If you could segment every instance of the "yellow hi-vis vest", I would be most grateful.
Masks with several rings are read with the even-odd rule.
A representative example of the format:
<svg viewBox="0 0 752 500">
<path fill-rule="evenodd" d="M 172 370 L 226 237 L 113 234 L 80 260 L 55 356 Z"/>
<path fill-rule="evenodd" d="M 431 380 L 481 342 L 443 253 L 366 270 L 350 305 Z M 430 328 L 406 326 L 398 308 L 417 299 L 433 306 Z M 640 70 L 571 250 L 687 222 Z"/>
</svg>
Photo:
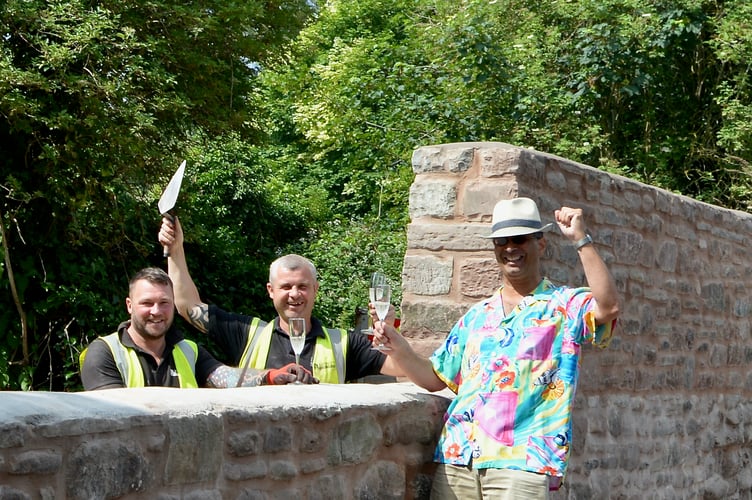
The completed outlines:
<svg viewBox="0 0 752 500">
<path fill-rule="evenodd" d="M 116 364 L 126 387 L 131 388 L 145 387 L 143 370 L 136 351 L 123 345 L 120 341 L 118 332 L 100 338 L 107 344 L 111 351 Z M 195 375 L 195 368 L 198 355 L 198 348 L 195 342 L 183 339 L 174 345 L 172 353 L 181 388 L 197 388 L 198 386 Z M 83 350 L 79 357 L 80 364 L 82 368 L 88 348 Z"/>
<path fill-rule="evenodd" d="M 345 383 L 345 359 L 348 342 L 348 336 L 346 330 L 334 329 L 323 329 L 325 336 L 317 338 L 312 361 L 313 375 L 323 383 Z M 243 353 L 240 360 L 239 366 L 243 367 L 248 366 L 255 369 L 265 370 L 271 342 L 271 336 L 274 329 L 274 321 L 265 324 L 258 318 L 253 318 L 249 328 L 248 339 Z"/>
</svg>

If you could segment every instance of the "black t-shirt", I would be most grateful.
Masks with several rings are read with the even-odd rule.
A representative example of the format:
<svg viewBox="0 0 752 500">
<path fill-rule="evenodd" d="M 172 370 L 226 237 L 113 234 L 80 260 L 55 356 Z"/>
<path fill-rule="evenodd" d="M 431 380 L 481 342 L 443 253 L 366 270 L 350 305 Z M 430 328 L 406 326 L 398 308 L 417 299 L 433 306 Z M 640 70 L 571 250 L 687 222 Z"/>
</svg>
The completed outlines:
<svg viewBox="0 0 752 500">
<path fill-rule="evenodd" d="M 127 321 L 118 326 L 118 332 L 121 343 L 128 348 L 134 349 L 138 356 L 144 376 L 145 386 L 180 387 L 179 379 L 172 354 L 175 344 L 184 338 L 182 333 L 173 326 L 165 335 L 166 345 L 162 362 L 158 364 L 152 355 L 142 350 L 134 344 L 127 330 L 131 322 Z M 81 377 L 85 390 L 125 387 L 127 383 L 123 379 L 118 369 L 110 347 L 101 339 L 96 339 L 89 345 L 81 372 Z M 199 344 L 195 372 L 197 384 L 201 387 L 205 386 L 208 376 L 222 364 Z"/>
<path fill-rule="evenodd" d="M 247 342 L 250 325 L 254 317 L 227 312 L 212 304 L 209 308 L 209 324 L 208 333 L 210 337 L 228 358 L 228 364 L 238 366 Z M 384 354 L 371 348 L 371 343 L 364 334 L 349 334 L 345 363 L 345 381 L 352 381 L 371 375 L 378 375 L 386 359 Z M 295 361 L 295 355 L 286 332 L 279 327 L 279 317 L 275 317 L 268 358 L 264 368 L 279 368 Z M 324 330 L 319 320 L 312 318 L 311 330 L 306 338 L 305 345 L 300 357 L 300 362 L 307 370 L 312 370 L 312 359 L 317 338 L 324 337 Z M 263 328 L 263 321 L 259 329 Z"/>
</svg>

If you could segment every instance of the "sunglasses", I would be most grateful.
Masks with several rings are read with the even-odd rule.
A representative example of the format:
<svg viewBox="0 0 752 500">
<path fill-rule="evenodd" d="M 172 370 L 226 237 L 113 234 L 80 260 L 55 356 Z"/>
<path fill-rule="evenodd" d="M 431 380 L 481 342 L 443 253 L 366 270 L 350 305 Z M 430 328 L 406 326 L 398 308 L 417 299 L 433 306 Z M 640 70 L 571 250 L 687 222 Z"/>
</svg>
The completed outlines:
<svg viewBox="0 0 752 500">
<path fill-rule="evenodd" d="M 526 235 L 519 235 L 508 237 L 503 237 L 493 238 L 493 242 L 495 246 L 504 246 L 511 242 L 512 243 L 517 245 L 521 245 L 525 243 L 531 239 L 540 239 L 544 236 L 542 232 L 537 232 L 532 234 Z"/>
</svg>

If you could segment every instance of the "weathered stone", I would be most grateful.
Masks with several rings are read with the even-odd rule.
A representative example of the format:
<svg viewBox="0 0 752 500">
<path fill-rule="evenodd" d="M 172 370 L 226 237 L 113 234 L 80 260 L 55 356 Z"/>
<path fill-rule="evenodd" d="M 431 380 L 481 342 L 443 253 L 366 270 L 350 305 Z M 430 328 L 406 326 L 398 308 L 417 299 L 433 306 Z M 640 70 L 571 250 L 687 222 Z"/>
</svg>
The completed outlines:
<svg viewBox="0 0 752 500">
<path fill-rule="evenodd" d="M 238 431 L 230 434 L 227 441 L 227 447 L 231 455 L 239 457 L 258 454 L 261 448 L 262 438 L 260 434 L 254 430 L 247 430 L 243 431 Z"/>
<path fill-rule="evenodd" d="M 718 474 L 714 474 L 714 475 L 701 482 L 700 489 L 698 492 L 701 496 L 701 498 L 708 499 L 726 499 L 731 491 L 729 482 L 725 480 Z"/>
<path fill-rule="evenodd" d="M 302 432 L 302 437 L 300 441 L 300 451 L 311 453 L 320 450 L 324 447 L 324 436 L 319 432 L 314 429 L 304 428 Z"/>
<path fill-rule="evenodd" d="M 331 475 L 322 475 L 315 481 L 315 485 L 308 493 L 308 500 L 348 500 L 351 498 L 347 491 L 344 489 L 345 482 L 342 478 Z"/>
<path fill-rule="evenodd" d="M 265 477 L 268 473 L 268 467 L 265 460 L 261 460 L 249 463 L 226 463 L 223 468 L 224 475 L 228 480 L 235 481 L 243 481 L 257 479 Z"/>
<path fill-rule="evenodd" d="M 293 440 L 292 435 L 292 429 L 287 426 L 279 425 L 268 429 L 264 435 L 263 451 L 266 453 L 274 453 L 282 451 L 288 451 L 292 449 L 292 444 Z"/>
<path fill-rule="evenodd" d="M 6 423 L 0 423 L 0 449 L 6 448 L 21 447 L 24 445 L 24 435 L 25 427 L 16 423 L 4 424 Z"/>
<path fill-rule="evenodd" d="M 419 295 L 443 295 L 448 294 L 451 288 L 453 269 L 453 261 L 451 257 L 447 259 L 440 259 L 430 256 L 414 256 L 405 258 L 402 274 L 403 280 L 403 289 Z"/>
<path fill-rule="evenodd" d="M 267 495 L 262 491 L 246 489 L 241 492 L 238 496 L 236 500 L 268 500 Z"/>
<path fill-rule="evenodd" d="M 417 224 L 413 223 L 408 226 L 407 244 L 410 249 L 437 251 L 464 251 L 491 250 L 492 247 L 488 239 L 483 237 L 489 234 L 490 224 L 468 223 L 463 223 L 457 224 L 451 223 L 439 224 L 430 223 L 424 224 Z"/>
<path fill-rule="evenodd" d="M 411 187 L 409 196 L 410 200 L 410 205 L 409 214 L 412 219 L 416 219 L 422 217 L 432 217 L 441 219 L 445 219 L 454 215 L 457 198 L 457 194 L 455 182 L 451 180 L 433 180 L 421 182 L 416 181 Z"/>
<path fill-rule="evenodd" d="M 398 438 L 398 443 L 405 444 L 416 442 L 430 446 L 436 442 L 437 435 L 440 429 L 437 425 L 435 420 L 426 418 L 416 415 L 404 414 L 397 422 L 398 428 L 397 432 Z"/>
<path fill-rule="evenodd" d="M 184 500 L 223 500 L 221 492 L 216 490 L 199 490 L 186 493 L 182 498 Z"/>
<path fill-rule="evenodd" d="M 404 473 L 395 463 L 386 461 L 376 461 L 370 465 L 366 473 L 359 481 L 356 489 L 354 493 L 354 498 L 361 500 L 402 500 L 405 496 L 405 488 Z"/>
<path fill-rule="evenodd" d="M 489 219 L 488 214 L 492 213 L 494 207 L 499 200 L 514 198 L 517 188 L 516 182 L 510 181 L 498 181 L 490 182 L 486 179 L 476 182 L 472 182 L 465 184 L 461 191 L 459 216 L 468 221 L 476 222 Z"/>
<path fill-rule="evenodd" d="M 295 463 L 287 460 L 276 460 L 271 462 L 269 469 L 269 477 L 275 480 L 289 480 L 297 476 L 298 472 L 297 467 Z"/>
<path fill-rule="evenodd" d="M 546 170 L 546 185 L 554 191 L 566 192 L 568 187 L 566 176 L 562 172 L 552 169 Z"/>
<path fill-rule="evenodd" d="M 166 435 L 163 433 L 159 433 L 149 437 L 147 444 L 147 451 L 156 453 L 160 452 L 164 449 L 166 442 Z"/>
<path fill-rule="evenodd" d="M 111 498 L 137 492 L 146 491 L 151 485 L 154 479 L 154 473 L 149 462 L 136 444 L 114 439 L 99 439 L 91 441 L 85 441 L 72 451 L 70 457 L 65 463 L 67 497 L 71 499 Z"/>
<path fill-rule="evenodd" d="M 224 431 L 222 422 L 216 415 L 206 414 L 192 417 L 174 418 L 167 421 L 169 444 L 167 459 L 165 466 L 165 484 L 189 484 L 193 482 L 199 482 L 215 480 L 219 473 L 222 457 Z"/>
<path fill-rule="evenodd" d="M 433 475 L 424 474 L 418 474 L 410 484 L 409 487 L 411 491 L 413 500 L 429 500 L 432 486 Z"/>
<path fill-rule="evenodd" d="M 476 150 L 476 157 L 480 167 L 480 176 L 486 178 L 508 176 L 513 178 L 519 167 L 520 150 L 513 146 L 502 143 L 486 143 Z"/>
<path fill-rule="evenodd" d="M 465 171 L 472 165 L 473 161 L 475 146 L 471 143 L 459 143 L 457 144 L 448 144 L 437 146 L 426 146 L 418 148 L 413 152 L 412 163 L 413 171 L 417 174 L 432 172 L 450 172 L 457 173 Z"/>
<path fill-rule="evenodd" d="M 301 463 L 300 467 L 300 471 L 304 474 L 309 474 L 325 470 L 328 464 L 326 458 L 318 458 L 311 460 L 307 460 Z"/>
<path fill-rule="evenodd" d="M 419 331 L 424 330 L 432 332 L 435 336 L 443 333 L 442 338 L 448 333 L 456 322 L 464 313 L 467 309 L 467 305 L 437 301 L 430 303 L 423 301 L 416 301 L 411 298 L 403 298 L 402 307 L 402 315 L 410 317 L 409 327 L 411 331 Z"/>
<path fill-rule="evenodd" d="M 24 491 L 9 487 L 4 485 L 0 485 L 0 498 L 4 500 L 32 500 L 32 496 Z"/>
<path fill-rule="evenodd" d="M 488 258 L 465 258 L 460 269 L 459 281 L 460 285 L 459 289 L 464 296 L 476 299 L 489 297 L 501 284 L 501 272 L 492 252 Z"/>
<path fill-rule="evenodd" d="M 40 474 L 44 475 L 56 473 L 60 468 L 62 463 L 62 459 L 60 453 L 54 450 L 33 450 L 13 455 L 9 461 L 9 469 L 12 474 Z"/>
<path fill-rule="evenodd" d="M 330 464 L 349 463 L 353 464 L 364 463 L 370 459 L 383 436 L 382 430 L 372 415 L 364 415 L 364 416 L 347 420 L 338 427 L 336 436 L 330 443 L 328 455 Z"/>
</svg>

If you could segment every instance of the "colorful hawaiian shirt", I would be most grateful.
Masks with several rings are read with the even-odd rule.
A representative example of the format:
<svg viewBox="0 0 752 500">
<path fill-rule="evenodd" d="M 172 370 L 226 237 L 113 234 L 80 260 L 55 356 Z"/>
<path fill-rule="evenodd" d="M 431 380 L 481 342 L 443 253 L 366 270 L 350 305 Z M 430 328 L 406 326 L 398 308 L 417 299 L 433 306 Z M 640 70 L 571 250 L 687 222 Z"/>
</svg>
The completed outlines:
<svg viewBox="0 0 752 500">
<path fill-rule="evenodd" d="M 473 468 L 503 468 L 530 471 L 550 475 L 550 489 L 558 489 L 566 469 L 571 439 L 571 412 L 579 374 L 581 345 L 588 342 L 605 348 L 611 340 L 614 323 L 596 327 L 594 311 L 595 302 L 589 288 L 558 287 L 544 279 L 509 315 L 504 313 L 500 288 L 495 295 L 474 305 L 454 326 L 442 347 L 438 348 L 431 358 L 435 372 L 457 395 L 447 410 L 446 419 L 434 458 L 436 462 L 460 465 L 472 464 Z"/>
</svg>

